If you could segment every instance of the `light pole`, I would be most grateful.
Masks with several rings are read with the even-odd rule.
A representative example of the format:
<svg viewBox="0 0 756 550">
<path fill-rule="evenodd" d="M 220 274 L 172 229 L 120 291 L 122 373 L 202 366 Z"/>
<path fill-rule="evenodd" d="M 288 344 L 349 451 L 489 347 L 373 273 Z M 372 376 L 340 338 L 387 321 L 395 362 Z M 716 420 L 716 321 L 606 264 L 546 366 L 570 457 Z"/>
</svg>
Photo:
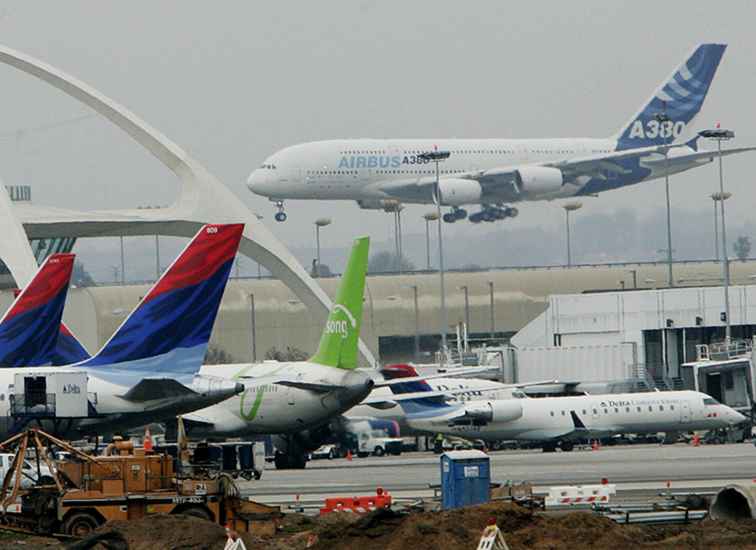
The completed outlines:
<svg viewBox="0 0 756 550">
<path fill-rule="evenodd" d="M 120 259 L 121 263 L 120 282 L 121 286 L 125 285 L 125 260 L 124 241 L 124 237 L 120 235 Z"/>
<path fill-rule="evenodd" d="M 726 343 L 729 344 L 731 337 L 731 326 L 729 300 L 729 289 L 730 277 L 727 245 L 724 203 L 726 199 L 723 182 L 722 141 L 732 140 L 735 136 L 734 131 L 717 128 L 699 132 L 699 136 L 716 141 L 719 159 L 719 181 L 721 229 L 721 237 L 722 265 L 724 282 L 725 322 L 726 331 L 725 334 Z"/>
<path fill-rule="evenodd" d="M 495 312 L 494 289 L 494 285 L 493 281 L 488 281 L 489 290 L 490 312 L 490 337 L 492 341 L 495 337 Z"/>
<path fill-rule="evenodd" d="M 439 265 L 440 286 L 441 326 L 441 366 L 443 367 L 445 363 L 445 358 L 447 351 L 447 341 L 448 319 L 446 307 L 444 269 L 441 206 L 442 198 L 440 192 L 440 173 L 439 164 L 450 157 L 450 151 L 443 151 L 436 150 L 418 155 L 418 159 L 427 162 L 435 162 L 435 183 L 433 193 L 436 206 L 438 237 Z"/>
<path fill-rule="evenodd" d="M 430 247 L 430 236 L 429 228 L 430 222 L 438 219 L 438 214 L 435 212 L 429 212 L 425 214 L 424 213 L 423 217 L 425 221 L 426 237 L 426 267 L 429 272 L 431 268 Z"/>
<path fill-rule="evenodd" d="M 254 294 L 250 292 L 250 301 L 251 311 L 250 315 L 251 340 L 251 346 L 252 362 L 255 363 L 256 361 L 256 320 L 255 299 Z"/>
<path fill-rule="evenodd" d="M 457 288 L 463 291 L 464 295 L 464 305 L 465 323 L 466 329 L 469 335 L 470 329 L 470 320 L 469 297 L 469 290 L 467 285 L 464 285 Z"/>
<path fill-rule="evenodd" d="M 416 362 L 419 361 L 420 353 L 420 344 L 419 321 L 418 285 L 406 285 L 407 288 L 411 288 L 413 291 L 414 313 L 414 357 Z"/>
<path fill-rule="evenodd" d="M 670 288 L 674 286 L 672 261 L 673 263 L 672 248 L 671 225 L 671 214 L 670 197 L 669 176 L 668 149 L 666 146 L 664 150 L 665 164 L 665 182 L 666 204 L 667 230 L 667 252 L 668 274 L 668 285 Z M 669 138 L 672 134 L 672 122 L 666 113 L 666 102 L 664 102 L 664 112 L 658 113 L 655 117 L 659 124 L 659 129 L 660 135 L 665 139 L 665 146 L 668 145 Z"/>
<path fill-rule="evenodd" d="M 320 218 L 315 221 L 316 235 L 316 272 L 315 276 L 320 278 L 321 272 L 320 242 L 320 229 L 331 224 L 332 220 L 329 218 Z"/>
<path fill-rule="evenodd" d="M 720 261 L 719 246 L 719 232 L 718 209 L 717 201 L 726 200 L 731 197 L 731 193 L 727 192 L 722 193 L 716 192 L 711 194 L 714 206 L 714 218 L 715 240 L 715 257 L 716 261 Z"/>
<path fill-rule="evenodd" d="M 572 263 L 571 248 L 570 221 L 570 213 L 578 210 L 582 207 L 582 203 L 578 201 L 570 202 L 563 205 L 562 206 L 565 211 L 566 215 L 566 234 L 567 256 L 567 267 L 571 267 Z"/>
<path fill-rule="evenodd" d="M 160 254 L 159 239 L 159 235 L 155 234 L 156 261 L 156 281 L 160 279 Z"/>
</svg>

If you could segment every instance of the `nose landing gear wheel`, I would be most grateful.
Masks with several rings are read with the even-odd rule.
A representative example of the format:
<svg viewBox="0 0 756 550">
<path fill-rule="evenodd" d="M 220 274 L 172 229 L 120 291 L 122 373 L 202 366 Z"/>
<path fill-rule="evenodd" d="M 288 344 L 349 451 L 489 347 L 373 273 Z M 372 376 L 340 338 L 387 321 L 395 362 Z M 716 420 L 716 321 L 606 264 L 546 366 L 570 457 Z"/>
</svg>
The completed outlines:
<svg viewBox="0 0 756 550">
<path fill-rule="evenodd" d="M 453 213 L 444 213 L 442 217 L 444 222 L 449 223 L 454 223 L 457 219 Z"/>
<path fill-rule="evenodd" d="M 282 222 L 286 221 L 287 217 L 286 213 L 282 212 L 277 212 L 274 217 L 277 222 Z"/>
</svg>

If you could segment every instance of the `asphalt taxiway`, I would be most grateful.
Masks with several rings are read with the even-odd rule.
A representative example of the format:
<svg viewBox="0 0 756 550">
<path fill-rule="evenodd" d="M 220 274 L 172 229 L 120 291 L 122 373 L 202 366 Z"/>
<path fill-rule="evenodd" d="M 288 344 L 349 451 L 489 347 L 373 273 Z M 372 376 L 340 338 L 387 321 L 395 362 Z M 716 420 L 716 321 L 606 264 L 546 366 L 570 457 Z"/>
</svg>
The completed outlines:
<svg viewBox="0 0 756 550">
<path fill-rule="evenodd" d="M 591 484 L 598 483 L 604 478 L 617 485 L 618 491 L 653 494 L 670 486 L 674 491 L 701 490 L 715 490 L 729 483 L 756 483 L 756 447 L 749 443 L 728 445 L 711 445 L 695 447 L 691 445 L 643 445 L 604 447 L 596 451 L 576 449 L 572 452 L 508 451 L 490 452 L 492 481 L 526 481 L 541 489 L 554 485 Z M 242 484 L 242 491 L 256 500 L 273 504 L 293 503 L 297 500 L 313 502 L 332 495 L 348 496 L 374 493 L 377 487 L 382 487 L 398 497 L 413 498 L 433 496 L 433 490 L 428 487 L 440 483 L 439 457 L 429 452 L 393 456 L 310 461 L 305 470 L 284 470 L 266 469 L 261 480 Z"/>
</svg>

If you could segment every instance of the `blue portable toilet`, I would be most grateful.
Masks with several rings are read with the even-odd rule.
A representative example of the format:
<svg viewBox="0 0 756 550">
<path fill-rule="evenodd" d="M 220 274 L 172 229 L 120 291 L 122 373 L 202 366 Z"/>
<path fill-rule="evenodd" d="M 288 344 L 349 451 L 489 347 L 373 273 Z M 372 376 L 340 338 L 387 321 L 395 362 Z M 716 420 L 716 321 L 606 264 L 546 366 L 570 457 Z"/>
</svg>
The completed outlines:
<svg viewBox="0 0 756 550">
<path fill-rule="evenodd" d="M 490 460 L 488 455 L 479 450 L 448 451 L 441 456 L 442 509 L 450 509 L 490 502 Z"/>
</svg>

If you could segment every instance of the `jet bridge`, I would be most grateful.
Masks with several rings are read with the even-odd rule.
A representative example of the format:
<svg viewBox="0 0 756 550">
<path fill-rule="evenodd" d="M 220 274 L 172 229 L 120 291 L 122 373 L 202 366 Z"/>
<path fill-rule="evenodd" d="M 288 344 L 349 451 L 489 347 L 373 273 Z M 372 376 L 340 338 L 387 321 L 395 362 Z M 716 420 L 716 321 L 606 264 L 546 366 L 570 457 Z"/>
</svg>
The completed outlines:
<svg viewBox="0 0 756 550">
<path fill-rule="evenodd" d="M 756 370 L 754 366 L 754 350 L 753 341 L 747 340 L 718 344 L 700 345 L 696 347 L 697 361 L 681 364 L 681 373 L 684 387 L 708 394 L 722 403 L 751 418 L 752 422 L 756 419 L 756 404 L 754 400 L 756 393 Z"/>
</svg>

